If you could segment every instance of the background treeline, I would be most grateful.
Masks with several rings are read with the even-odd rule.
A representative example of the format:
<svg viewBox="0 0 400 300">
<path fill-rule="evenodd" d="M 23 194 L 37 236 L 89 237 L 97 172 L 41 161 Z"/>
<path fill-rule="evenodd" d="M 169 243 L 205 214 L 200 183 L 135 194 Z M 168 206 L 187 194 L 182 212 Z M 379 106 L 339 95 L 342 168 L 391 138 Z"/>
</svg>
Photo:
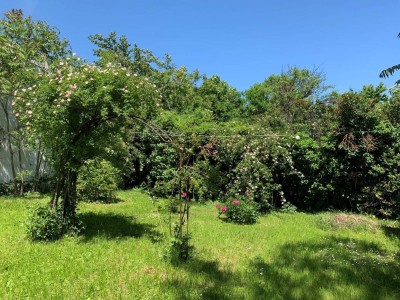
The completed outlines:
<svg viewBox="0 0 400 300">
<path fill-rule="evenodd" d="M 385 217 L 398 217 L 400 210 L 400 125 L 400 91 L 396 89 L 387 90 L 384 86 L 366 86 L 360 91 L 351 91 L 341 94 L 325 83 L 324 74 L 318 70 L 310 70 L 291 67 L 279 74 L 270 76 L 260 83 L 256 83 L 244 92 L 240 92 L 216 75 L 209 77 L 197 71 L 191 72 L 184 67 L 177 67 L 168 55 L 161 59 L 156 57 L 152 52 L 130 44 L 125 37 L 112 33 L 108 36 L 94 35 L 89 38 L 93 43 L 97 66 L 117 65 L 151 82 L 161 95 L 156 108 L 147 110 L 146 116 L 139 121 L 133 117 L 129 127 L 124 127 L 118 135 L 129 139 L 128 145 L 115 140 L 96 155 L 96 159 L 108 161 L 123 177 L 121 187 L 141 186 L 148 188 L 155 195 L 164 197 L 178 194 L 178 170 L 180 162 L 184 164 L 190 179 L 190 188 L 188 192 L 192 199 L 200 201 L 208 199 L 217 200 L 230 197 L 257 202 L 262 211 L 280 208 L 298 209 L 310 211 L 332 209 L 348 210 L 371 213 Z M 27 61 L 22 55 L 19 59 L 25 63 L 20 66 L 11 64 L 3 43 L 0 57 L 4 62 L 1 75 L 3 79 L 15 73 L 15 82 L 21 81 L 28 86 L 34 84 L 35 75 L 22 73 Z M 2 91 L 2 102 L 7 101 L 4 110 L 12 109 L 13 87 L 8 91 Z M 68 55 L 69 51 L 57 51 L 54 60 Z M 37 62 L 43 54 L 33 49 L 34 53 L 40 53 L 27 62 Z M 49 59 L 46 64 L 38 65 L 37 69 L 48 67 Z M 67 45 L 56 44 L 66 50 Z M 21 68 L 21 76 L 14 72 Z M 2 40 L 6 33 L 3 29 Z"/>
<path fill-rule="evenodd" d="M 272 75 L 261 83 L 257 83 L 241 94 L 217 76 L 205 77 L 190 73 L 183 69 L 172 69 L 168 72 L 156 73 L 162 77 L 155 82 L 163 88 L 163 106 L 161 112 L 150 121 L 168 133 L 186 152 L 186 162 L 191 172 L 192 196 L 197 199 L 217 199 L 227 197 L 240 197 L 258 202 L 263 210 L 293 206 L 305 210 L 343 209 L 377 214 L 383 216 L 396 216 L 399 212 L 399 153 L 399 91 L 388 91 L 382 86 L 366 86 L 359 92 L 350 91 L 341 95 L 331 91 L 324 83 L 324 77 L 318 72 L 293 67 L 279 75 Z M 124 178 L 126 185 L 144 185 L 160 196 L 168 196 L 176 187 L 176 174 L 179 158 L 178 148 L 172 143 L 166 143 L 143 126 L 134 130 L 130 149 L 133 172 Z"/>
<path fill-rule="evenodd" d="M 156 135 L 145 125 L 132 127 L 129 151 L 132 171 L 125 173 L 125 187 L 143 185 L 159 196 L 167 196 L 177 192 L 177 172 L 179 161 L 179 149 L 184 152 L 183 156 L 191 176 L 191 196 L 197 200 L 239 197 L 259 203 L 262 210 L 292 206 L 305 210 L 342 209 L 376 214 L 382 216 L 397 216 L 399 212 L 400 154 L 399 132 L 400 92 L 395 89 L 389 91 L 383 86 L 366 86 L 360 91 L 350 91 L 341 95 L 327 85 L 323 74 L 317 70 L 309 70 L 292 67 L 278 75 L 271 75 L 263 83 L 256 83 L 242 94 L 218 76 L 209 77 L 174 66 L 168 56 L 161 62 L 149 52 L 127 45 L 124 39 L 116 40 L 113 34 L 107 38 L 96 36 L 91 39 L 99 47 L 94 51 L 99 57 L 99 62 L 118 62 L 139 74 L 147 76 L 162 92 L 162 100 L 158 113 L 147 120 L 160 129 L 161 135 Z"/>
</svg>

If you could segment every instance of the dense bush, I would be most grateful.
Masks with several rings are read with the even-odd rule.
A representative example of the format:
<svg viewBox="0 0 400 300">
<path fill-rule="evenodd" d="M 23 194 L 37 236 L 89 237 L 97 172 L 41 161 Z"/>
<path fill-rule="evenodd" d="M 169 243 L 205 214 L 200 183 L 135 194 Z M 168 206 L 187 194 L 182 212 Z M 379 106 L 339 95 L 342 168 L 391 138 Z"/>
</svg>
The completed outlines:
<svg viewBox="0 0 400 300">
<path fill-rule="evenodd" d="M 12 195 L 14 192 L 14 187 L 12 183 L 0 183 L 0 196 L 7 195 Z"/>
<path fill-rule="evenodd" d="M 310 211 L 332 209 L 343 209 L 361 212 L 366 212 L 387 217 L 395 217 L 399 212 L 399 195 L 400 153 L 398 142 L 399 129 L 386 120 L 379 110 L 380 102 L 369 98 L 365 94 L 371 93 L 368 87 L 365 92 L 337 95 L 322 107 L 316 105 L 314 119 L 318 123 L 327 123 L 326 128 L 305 125 L 295 132 L 278 132 L 265 129 L 263 121 L 258 124 L 252 123 L 245 124 L 239 120 L 214 125 L 214 133 L 210 134 L 208 121 L 202 124 L 187 116 L 181 116 L 176 118 L 171 115 L 159 124 L 169 130 L 188 133 L 180 138 L 179 144 L 161 143 L 156 139 L 146 147 L 148 154 L 142 153 L 146 158 L 146 168 L 149 172 L 147 184 L 158 196 L 178 195 L 177 186 L 179 156 L 178 145 L 185 154 L 185 167 L 190 175 L 190 181 L 192 200 L 217 199 L 226 196 L 234 198 L 245 194 L 247 199 L 258 204 L 259 211 L 264 212 L 274 209 L 293 211 L 297 209 Z M 385 103 L 385 109 L 389 111 L 390 105 Z"/>
<path fill-rule="evenodd" d="M 194 257 L 196 251 L 194 246 L 190 244 L 191 236 L 190 234 L 181 232 L 182 228 L 179 228 L 178 224 L 174 224 L 173 234 L 170 239 L 169 243 L 165 245 L 163 254 L 163 258 L 170 262 L 170 263 L 175 264 L 183 263 Z"/>
<path fill-rule="evenodd" d="M 59 212 L 54 210 L 49 207 L 37 207 L 32 210 L 30 218 L 27 220 L 26 225 L 27 234 L 30 239 L 34 241 L 47 241 L 56 240 L 60 238 L 64 233 L 64 226 L 63 221 Z"/>
<path fill-rule="evenodd" d="M 119 175 L 119 171 L 108 161 L 99 159 L 87 160 L 81 169 L 80 168 L 77 184 L 77 190 L 80 197 L 87 201 L 112 201 L 115 197 L 115 193 L 118 187 L 118 184 L 120 180 Z"/>
<path fill-rule="evenodd" d="M 241 198 L 241 200 L 237 199 L 230 199 L 225 202 L 225 204 L 221 204 L 217 203 L 215 206 L 219 211 L 219 215 L 225 215 L 228 222 L 240 224 L 252 224 L 256 222 L 259 215 L 258 209 L 258 205 L 251 201 L 246 200 L 245 198 Z"/>
<path fill-rule="evenodd" d="M 76 216 L 68 216 L 63 217 L 61 209 L 54 210 L 48 206 L 44 207 L 37 206 L 31 210 L 30 216 L 26 222 L 26 231 L 28 238 L 34 241 L 53 241 L 61 238 L 64 234 L 76 235 L 81 233 L 84 229 L 84 225 L 80 222 Z"/>
</svg>

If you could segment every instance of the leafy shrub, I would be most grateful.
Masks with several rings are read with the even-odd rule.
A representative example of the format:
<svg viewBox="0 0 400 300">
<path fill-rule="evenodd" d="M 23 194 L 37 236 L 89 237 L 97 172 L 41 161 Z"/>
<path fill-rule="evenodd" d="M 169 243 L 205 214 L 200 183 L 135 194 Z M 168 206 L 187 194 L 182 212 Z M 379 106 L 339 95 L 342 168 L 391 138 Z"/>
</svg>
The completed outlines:
<svg viewBox="0 0 400 300">
<path fill-rule="evenodd" d="M 177 213 L 178 211 L 180 202 L 178 197 L 170 197 L 167 201 L 167 211 L 173 213 Z"/>
<path fill-rule="evenodd" d="M 182 238 L 171 238 L 170 242 L 164 254 L 164 258 L 173 264 L 184 262 L 188 261 L 194 254 L 194 248 L 193 246 L 189 244 L 191 237 L 190 235 L 183 235 Z"/>
<path fill-rule="evenodd" d="M 235 200 L 228 200 L 226 204 L 222 205 L 218 203 L 215 205 L 218 210 L 219 208 L 219 215 L 223 214 L 226 216 L 226 220 L 233 223 L 242 224 L 252 224 L 256 223 L 259 215 L 258 210 L 258 205 L 253 202 L 247 202 L 244 200 L 233 199 Z"/>
<path fill-rule="evenodd" d="M 191 238 L 191 234 L 184 234 L 180 235 L 179 225 L 175 223 L 173 236 L 164 251 L 163 256 L 166 260 L 173 264 L 175 264 L 187 261 L 194 256 L 195 250 L 194 246 L 189 244 Z"/>
<path fill-rule="evenodd" d="M 28 219 L 26 223 L 26 227 L 27 235 L 31 240 L 36 241 L 48 241 L 57 240 L 63 236 L 65 227 L 59 211 L 56 211 L 47 206 L 48 207 L 37 207 L 32 210 L 31 215 Z"/>
<path fill-rule="evenodd" d="M 295 213 L 297 211 L 297 207 L 289 202 L 285 201 L 282 205 L 281 212 L 288 213 Z"/>
<path fill-rule="evenodd" d="M 80 234 L 84 230 L 84 226 L 82 222 L 78 219 L 76 215 L 71 216 L 69 215 L 62 217 L 62 211 L 60 207 L 58 210 L 51 209 L 48 205 L 44 207 L 38 206 L 33 208 L 28 219 L 25 224 L 26 226 L 26 231 L 28 238 L 34 241 L 53 241 L 59 239 L 65 234 L 76 235 Z"/>
<path fill-rule="evenodd" d="M 78 195 L 83 199 L 87 201 L 109 201 L 115 199 L 115 193 L 117 189 L 119 181 L 119 171 L 109 162 L 105 160 L 95 159 L 93 160 L 87 160 L 82 168 L 80 169 L 78 178 L 77 187 Z"/>
<path fill-rule="evenodd" d="M 0 196 L 6 195 L 4 196 L 12 195 L 14 192 L 14 188 L 12 183 L 0 183 Z"/>
</svg>

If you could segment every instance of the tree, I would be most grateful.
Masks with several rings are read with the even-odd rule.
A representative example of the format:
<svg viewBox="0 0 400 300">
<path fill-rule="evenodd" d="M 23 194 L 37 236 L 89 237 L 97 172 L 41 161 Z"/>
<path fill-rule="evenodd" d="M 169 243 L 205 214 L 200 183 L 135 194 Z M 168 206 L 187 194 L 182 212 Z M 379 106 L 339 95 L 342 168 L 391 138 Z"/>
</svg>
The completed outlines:
<svg viewBox="0 0 400 300">
<path fill-rule="evenodd" d="M 116 32 L 112 32 L 106 37 L 100 34 L 91 35 L 89 39 L 97 48 L 94 49 L 94 55 L 99 58 L 96 64 L 102 66 L 106 65 L 108 63 L 118 64 L 139 75 L 150 77 L 155 73 L 157 73 L 158 68 L 162 66 L 162 63 L 153 54 L 150 50 L 146 50 L 139 48 L 135 43 L 132 47 L 125 36 L 117 37 Z"/>
<path fill-rule="evenodd" d="M 311 104 L 322 98 L 323 94 L 331 87 L 324 84 L 324 76 L 320 72 L 294 67 L 285 72 L 283 72 L 279 75 L 271 75 L 262 83 L 257 83 L 251 87 L 245 92 L 247 109 L 248 114 L 253 115 L 259 115 L 266 114 L 270 119 L 270 124 L 280 127 L 288 124 L 305 123 L 310 114 Z"/>
<path fill-rule="evenodd" d="M 4 19 L 0 20 L 0 106 L 5 116 L 5 127 L 2 131 L 6 133 L 6 138 L 11 166 L 12 176 L 14 180 L 14 192 L 17 193 L 17 174 L 23 172 L 22 161 L 22 150 L 23 144 L 22 137 L 19 132 L 19 125 L 12 113 L 13 109 L 13 101 L 17 90 L 25 88 L 34 84 L 39 73 L 45 72 L 46 67 L 56 59 L 63 57 L 69 52 L 68 42 L 59 38 L 58 33 L 55 29 L 50 27 L 45 23 L 40 21 L 36 22 L 29 17 L 24 17 L 21 10 L 13 10 L 6 13 Z M 14 154 L 18 152 L 19 169 L 17 173 L 15 166 L 16 164 Z"/>
<path fill-rule="evenodd" d="M 375 189 L 388 181 L 382 167 L 384 163 L 382 160 L 386 151 L 392 147 L 395 139 L 393 134 L 382 121 L 382 111 L 381 107 L 387 98 L 383 84 L 376 87 L 370 86 L 364 86 L 362 90 L 358 94 L 352 91 L 341 95 L 338 99 L 335 111 L 338 122 L 335 136 L 336 142 L 335 156 L 338 162 L 336 183 L 334 200 L 338 206 L 342 208 L 347 206 L 352 209 L 367 210 L 367 207 L 376 207 L 377 200 L 377 196 L 383 189 L 379 192 Z M 392 168 L 386 165 L 385 169 L 390 173 Z M 377 210 L 373 211 L 369 211 L 377 214 Z"/>
<path fill-rule="evenodd" d="M 396 64 L 386 69 L 382 70 L 380 74 L 379 75 L 380 78 L 387 78 L 397 71 L 400 70 L 400 64 Z M 400 80 L 398 80 L 394 83 L 397 85 L 400 84 Z M 399 38 L 400 38 L 400 33 L 396 36 Z"/>
<path fill-rule="evenodd" d="M 227 121 L 235 117 L 238 117 L 243 107 L 244 102 L 240 93 L 234 88 L 230 86 L 218 76 L 214 75 L 209 78 L 204 77 L 202 84 L 197 90 L 196 94 L 200 97 L 204 107 L 210 109 L 212 112 L 216 121 Z"/>
<path fill-rule="evenodd" d="M 76 187 L 78 171 L 85 161 L 114 151 L 113 146 L 126 138 L 125 133 L 125 126 L 130 118 L 143 121 L 150 114 L 154 113 L 159 96 L 158 92 L 147 78 L 133 74 L 124 67 L 114 65 L 110 63 L 103 67 L 85 64 L 79 58 L 69 57 L 48 68 L 47 72 L 40 75 L 38 79 L 38 83 L 24 90 L 18 90 L 16 101 L 16 114 L 31 140 L 41 140 L 55 174 L 55 186 L 51 202 L 52 209 L 56 209 L 61 206 L 63 219 L 76 220 Z"/>
</svg>

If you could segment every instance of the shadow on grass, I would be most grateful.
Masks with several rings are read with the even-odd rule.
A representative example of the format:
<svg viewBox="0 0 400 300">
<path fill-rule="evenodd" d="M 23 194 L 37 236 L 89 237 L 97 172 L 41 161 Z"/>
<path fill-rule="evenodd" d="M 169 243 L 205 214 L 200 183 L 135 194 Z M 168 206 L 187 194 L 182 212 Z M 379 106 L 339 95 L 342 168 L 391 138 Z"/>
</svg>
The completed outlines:
<svg viewBox="0 0 400 300">
<path fill-rule="evenodd" d="M 170 278 L 166 283 L 165 288 L 173 292 L 176 299 L 223 299 L 237 299 L 232 297 L 232 285 L 234 287 L 236 275 L 229 271 L 221 270 L 221 269 L 217 261 L 207 261 L 194 258 L 188 262 L 175 266 L 185 272 L 179 272 L 179 274 L 186 274 L 185 279 L 178 277 Z"/>
<path fill-rule="evenodd" d="M 377 244 L 358 240 L 331 238 L 319 243 L 304 242 L 300 243 L 288 243 L 280 248 L 277 256 L 269 263 L 258 257 L 251 262 L 250 269 L 254 272 L 248 276 L 254 279 L 249 287 L 253 297 L 265 299 L 273 298 L 290 299 L 317 299 L 332 298 L 383 299 L 397 299 L 400 294 L 400 265 L 396 260 L 389 256 Z"/>
<path fill-rule="evenodd" d="M 400 240 L 400 228 L 397 227 L 383 226 L 381 227 L 386 236 L 387 236 L 392 239 L 395 238 Z"/>
<path fill-rule="evenodd" d="M 318 242 L 288 243 L 278 248 L 276 255 L 267 261 L 260 257 L 251 259 L 245 271 L 240 271 L 233 272 L 221 267 L 217 261 L 210 261 L 195 259 L 178 267 L 183 271 L 173 277 L 168 279 L 164 288 L 173 293 L 176 299 L 308 299 L 397 299 L 400 294 L 400 265 L 396 257 L 390 255 L 376 243 L 344 238 L 340 239 L 334 237 Z"/>
<path fill-rule="evenodd" d="M 98 213 L 88 212 L 80 215 L 80 218 L 87 228 L 83 234 L 83 241 L 87 242 L 97 237 L 103 237 L 107 239 L 134 238 L 148 237 L 153 242 L 157 242 L 161 240 L 161 234 L 157 231 L 155 225 L 136 222 L 135 218 L 121 215 L 106 213 Z"/>
</svg>

